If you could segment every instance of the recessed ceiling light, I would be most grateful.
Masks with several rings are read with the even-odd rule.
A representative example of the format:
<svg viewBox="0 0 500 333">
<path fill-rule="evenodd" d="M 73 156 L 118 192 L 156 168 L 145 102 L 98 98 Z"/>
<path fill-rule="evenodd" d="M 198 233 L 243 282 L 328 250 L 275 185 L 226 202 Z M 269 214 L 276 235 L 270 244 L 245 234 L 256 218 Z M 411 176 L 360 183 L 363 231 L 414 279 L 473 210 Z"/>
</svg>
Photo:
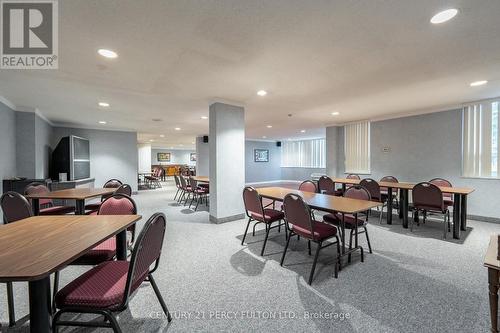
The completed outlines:
<svg viewBox="0 0 500 333">
<path fill-rule="evenodd" d="M 185 146 L 183 144 L 179 144 L 179 146 Z"/>
<path fill-rule="evenodd" d="M 173 129 L 177 130 L 175 131 L 180 131 L 182 129 L 178 127 L 177 127 Z"/>
<path fill-rule="evenodd" d="M 107 123 L 106 121 L 99 121 L 99 124 L 103 124 L 103 125 Z"/>
<path fill-rule="evenodd" d="M 268 137 L 266 136 L 262 136 L 263 139 L 266 139 Z"/>
<path fill-rule="evenodd" d="M 161 133 L 160 137 L 163 138 L 166 136 L 162 134 Z"/>
<path fill-rule="evenodd" d="M 304 133 L 307 131 L 304 129 L 299 132 Z"/>
<path fill-rule="evenodd" d="M 101 107 L 109 107 L 110 105 L 109 103 L 105 102 L 100 102 L 97 104 Z"/>
<path fill-rule="evenodd" d="M 448 9 L 440 12 L 436 14 L 431 18 L 430 22 L 434 24 L 438 24 L 446 22 L 450 20 L 455 17 L 458 13 L 458 9 L 452 8 L 453 9 Z"/>
<path fill-rule="evenodd" d="M 201 119 L 205 120 L 209 118 L 206 116 L 201 116 Z"/>
<path fill-rule="evenodd" d="M 477 81 L 470 83 L 471 88 L 472 87 L 479 86 L 487 84 L 489 82 L 486 80 L 479 80 L 481 81 Z"/>
<path fill-rule="evenodd" d="M 333 116 L 337 116 L 341 113 L 337 112 L 332 112 L 331 115 Z"/>
<path fill-rule="evenodd" d="M 195 142 L 191 142 L 191 144 L 195 144 Z"/>
<path fill-rule="evenodd" d="M 154 139 L 151 139 L 148 141 L 153 142 L 154 142 Z"/>
<path fill-rule="evenodd" d="M 267 91 L 263 90 L 259 90 L 257 93 L 258 96 L 262 96 L 262 97 L 267 95 Z"/>
<path fill-rule="evenodd" d="M 270 125 L 265 126 L 268 128 L 272 128 L 274 126 Z"/>
<path fill-rule="evenodd" d="M 97 53 L 104 57 L 113 59 L 118 57 L 118 54 L 115 52 L 111 50 L 107 49 L 99 49 Z"/>
</svg>

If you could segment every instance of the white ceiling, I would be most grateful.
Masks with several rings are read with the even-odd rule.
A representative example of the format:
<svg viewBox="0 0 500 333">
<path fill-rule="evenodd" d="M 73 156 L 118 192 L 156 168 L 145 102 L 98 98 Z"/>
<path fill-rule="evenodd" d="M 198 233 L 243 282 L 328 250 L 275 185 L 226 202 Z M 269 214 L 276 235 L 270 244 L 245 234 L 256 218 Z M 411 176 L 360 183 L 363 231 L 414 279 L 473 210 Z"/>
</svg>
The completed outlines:
<svg viewBox="0 0 500 333">
<path fill-rule="evenodd" d="M 59 70 L 0 70 L 0 94 L 18 106 L 37 108 L 53 123 L 76 126 L 136 130 L 142 142 L 153 138 L 158 146 L 190 146 L 195 136 L 208 133 L 208 121 L 199 118 L 208 114 L 208 105 L 215 100 L 233 101 L 245 105 L 247 137 L 277 139 L 324 136 L 324 126 L 363 119 L 373 119 L 428 110 L 440 110 L 469 101 L 500 96 L 500 0 L 379 0 L 336 1 L 318 0 L 191 0 L 173 1 L 99 0 L 59 1 Z M 429 23 L 432 14 L 450 7 L 460 8 L 460 14 L 452 21 L 436 26 Z M 96 55 L 97 48 L 108 48 L 117 51 L 120 57 L 112 61 Z M 486 86 L 471 88 L 469 82 L 484 79 L 490 82 Z M 96 106 L 99 101 L 110 102 L 111 110 L 101 110 Z M 265 98 L 255 95 L 260 88 L 269 92 Z M 98 120 L 108 121 L 106 126 L 97 125 Z M 339 111 L 341 116 L 331 116 L 332 111 Z M 153 122 L 152 118 L 161 118 L 162 122 Z"/>
</svg>

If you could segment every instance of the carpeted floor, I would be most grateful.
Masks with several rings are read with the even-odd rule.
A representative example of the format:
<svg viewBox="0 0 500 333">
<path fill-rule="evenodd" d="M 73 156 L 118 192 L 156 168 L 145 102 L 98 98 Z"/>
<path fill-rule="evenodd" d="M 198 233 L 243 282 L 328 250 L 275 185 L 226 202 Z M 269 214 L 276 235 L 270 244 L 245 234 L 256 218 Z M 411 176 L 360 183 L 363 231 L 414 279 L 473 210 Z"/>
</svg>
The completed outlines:
<svg viewBox="0 0 500 333">
<path fill-rule="evenodd" d="M 369 231 L 374 253 L 366 255 L 364 264 L 355 256 L 352 264 L 341 271 L 338 279 L 333 278 L 335 246 L 322 250 L 312 286 L 308 286 L 306 282 L 313 258 L 307 254 L 307 242 L 293 239 L 283 268 L 279 264 L 286 236 L 274 229 L 270 236 L 264 258 L 259 255 L 264 235 L 260 228 L 255 237 L 249 234 L 245 246 L 239 245 L 246 222 L 238 221 L 217 225 L 208 223 L 208 213 L 203 206 L 197 213 L 172 201 L 174 190 L 171 183 L 159 190 L 142 191 L 134 197 L 144 221 L 154 212 L 161 211 L 167 215 L 167 232 L 160 267 L 156 274 L 156 280 L 174 319 L 168 326 L 151 287 L 145 283 L 130 302 L 129 309 L 119 315 L 119 322 L 124 332 L 276 332 L 280 331 L 297 332 L 487 332 L 489 328 L 489 313 L 486 269 L 481 265 L 490 234 L 500 232 L 500 224 L 470 221 L 468 230 L 461 241 L 441 239 L 442 231 L 441 224 L 430 222 L 411 233 L 396 220 L 394 225 L 379 224 L 376 216 L 371 219 Z M 28 310 L 27 283 L 15 283 L 16 316 L 21 319 L 15 329 L 7 329 L 6 296 L 4 285 L 0 285 L 0 317 L 3 332 L 29 332 L 26 314 Z M 82 272 L 86 268 L 68 267 L 61 272 L 62 286 Z M 60 332 L 105 332 L 110 330 L 98 329 L 61 329 Z"/>
</svg>

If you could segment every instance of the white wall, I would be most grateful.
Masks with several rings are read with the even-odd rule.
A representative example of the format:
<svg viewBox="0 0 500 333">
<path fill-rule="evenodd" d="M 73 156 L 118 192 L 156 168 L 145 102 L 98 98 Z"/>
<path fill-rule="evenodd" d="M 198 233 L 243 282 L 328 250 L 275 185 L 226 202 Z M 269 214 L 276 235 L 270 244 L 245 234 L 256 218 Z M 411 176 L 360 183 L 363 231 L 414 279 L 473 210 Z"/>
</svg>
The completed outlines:
<svg viewBox="0 0 500 333">
<path fill-rule="evenodd" d="M 138 171 L 146 173 L 151 171 L 151 167 L 152 163 L 151 159 L 152 153 L 151 145 L 149 144 L 138 144 Z"/>
<path fill-rule="evenodd" d="M 191 153 L 195 153 L 195 150 L 179 150 L 171 149 L 173 150 L 165 149 L 159 149 L 155 148 L 151 150 L 151 164 L 156 165 L 183 164 L 192 166 L 196 165 L 196 161 L 190 161 Z M 158 153 L 171 153 L 171 158 L 170 162 L 159 162 L 157 158 Z"/>
<path fill-rule="evenodd" d="M 203 136 L 200 136 L 196 138 L 196 150 L 197 156 L 196 167 L 197 175 L 203 176 L 208 175 L 209 175 L 209 143 L 204 143 L 203 140 Z"/>
</svg>

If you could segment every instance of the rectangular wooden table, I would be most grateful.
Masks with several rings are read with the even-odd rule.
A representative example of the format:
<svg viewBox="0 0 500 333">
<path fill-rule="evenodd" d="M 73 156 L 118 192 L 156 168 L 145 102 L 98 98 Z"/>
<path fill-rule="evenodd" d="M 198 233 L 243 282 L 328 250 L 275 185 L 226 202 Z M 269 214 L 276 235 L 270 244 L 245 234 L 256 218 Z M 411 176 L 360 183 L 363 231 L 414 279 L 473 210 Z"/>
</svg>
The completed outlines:
<svg viewBox="0 0 500 333">
<path fill-rule="evenodd" d="M 475 189 L 458 187 L 439 187 L 443 193 L 449 193 L 454 195 L 453 204 L 453 237 L 456 239 L 460 239 L 460 231 L 466 231 L 467 211 L 467 195 L 473 192 Z M 409 191 L 412 190 L 416 183 L 402 182 L 397 183 L 389 182 L 378 182 L 379 186 L 388 188 L 388 198 L 392 197 L 393 190 L 399 190 L 400 194 L 400 203 L 399 216 L 403 221 L 403 227 L 408 228 L 409 195 Z M 360 180 L 343 178 L 332 178 L 333 182 L 341 184 L 344 192 L 347 185 L 356 185 L 360 183 Z M 387 205 L 387 212 L 392 212 L 392 200 L 388 200 Z M 386 216 L 388 224 L 392 224 L 392 213 Z M 459 221 L 459 223 L 455 223 L 455 221 Z"/>
<path fill-rule="evenodd" d="M 209 183 L 209 177 L 207 176 L 194 176 L 192 177 L 195 181 L 205 183 Z"/>
<path fill-rule="evenodd" d="M 12 223 L 0 226 L 0 282 L 28 281 L 29 285 L 30 333 L 50 333 L 51 298 L 50 293 L 50 274 L 60 270 L 97 245 L 107 239 L 116 235 L 117 239 L 117 259 L 126 261 L 126 229 L 142 218 L 138 215 L 125 215 L 91 216 L 65 215 L 63 216 L 35 216 Z"/>
<path fill-rule="evenodd" d="M 39 215 L 39 199 L 51 199 L 72 200 L 76 200 L 75 215 L 85 215 L 85 200 L 97 197 L 104 195 L 109 195 L 115 192 L 116 188 L 75 188 L 73 189 L 68 189 L 37 194 L 26 195 L 26 197 L 32 200 L 32 203 L 34 215 Z"/>
<path fill-rule="evenodd" d="M 484 265 L 488 270 L 489 296 L 490 308 L 491 328 L 491 332 L 498 333 L 498 292 L 500 285 L 500 251 L 499 247 L 500 237 L 499 235 L 491 235 L 489 246 L 486 253 L 484 261 Z"/>
<path fill-rule="evenodd" d="M 354 251 L 360 249 L 362 252 L 362 248 L 358 246 L 358 235 L 357 228 L 355 228 L 355 246 L 352 250 L 346 251 L 345 244 L 345 227 L 344 214 L 353 214 L 357 220 L 357 214 L 361 212 L 365 212 L 382 204 L 378 202 L 354 199 L 334 196 L 310 192 L 301 191 L 280 187 L 266 187 L 264 188 L 258 188 L 257 191 L 262 197 L 278 201 L 282 201 L 286 195 L 291 193 L 301 196 L 305 203 L 313 209 L 329 213 L 337 212 L 342 214 L 341 226 L 342 252 L 341 256 L 344 256 Z"/>
</svg>

